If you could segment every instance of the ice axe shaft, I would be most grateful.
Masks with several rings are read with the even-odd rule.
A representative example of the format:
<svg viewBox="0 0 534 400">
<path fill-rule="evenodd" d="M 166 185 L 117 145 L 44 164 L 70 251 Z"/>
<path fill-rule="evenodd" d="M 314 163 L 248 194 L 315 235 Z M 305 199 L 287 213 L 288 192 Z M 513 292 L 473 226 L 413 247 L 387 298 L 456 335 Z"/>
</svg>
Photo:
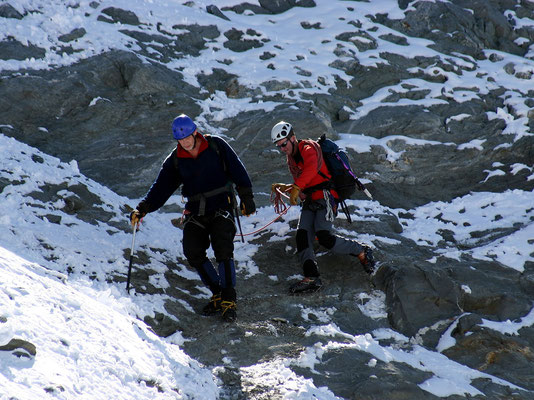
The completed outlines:
<svg viewBox="0 0 534 400">
<path fill-rule="evenodd" d="M 364 186 L 354 174 L 349 169 L 349 171 L 353 178 L 354 178 L 359 190 L 363 191 L 370 199 L 374 199 L 368 189 Z"/>
<path fill-rule="evenodd" d="M 236 221 L 240 234 L 242 243 L 244 243 L 245 242 L 244 237 L 241 226 L 239 215 L 239 208 L 237 204 L 237 201 L 235 193 L 233 189 L 232 189 L 231 193 L 231 197 L 229 194 L 228 199 L 230 205 L 233 206 L 235 214 L 234 217 L 234 221 Z"/>
<path fill-rule="evenodd" d="M 239 230 L 241 238 L 241 240 L 244 244 L 244 236 L 242 230 L 242 229 L 238 212 L 239 212 L 238 208 L 236 206 L 235 210 L 237 223 Z"/>
<path fill-rule="evenodd" d="M 344 167 L 354 179 L 358 187 L 358 189 L 364 191 L 364 192 L 370 199 L 374 199 L 373 198 L 371 194 L 368 190 L 359 180 L 348 165 L 344 162 L 338 154 L 336 154 L 336 158 L 341 162 Z"/>
<path fill-rule="evenodd" d="M 137 224 L 136 222 L 133 226 L 133 231 L 131 248 L 129 260 L 129 264 L 127 278 L 127 280 L 126 289 L 129 294 L 130 288 L 130 284 L 132 265 L 135 252 L 134 250 L 135 242 L 135 237 L 137 229 Z"/>
</svg>

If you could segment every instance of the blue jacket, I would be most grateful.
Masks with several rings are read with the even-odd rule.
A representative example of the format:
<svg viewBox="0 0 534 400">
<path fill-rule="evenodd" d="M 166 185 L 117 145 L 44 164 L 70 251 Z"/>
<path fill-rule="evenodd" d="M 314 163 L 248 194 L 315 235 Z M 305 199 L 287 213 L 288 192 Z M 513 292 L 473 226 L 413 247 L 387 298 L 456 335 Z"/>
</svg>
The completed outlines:
<svg viewBox="0 0 534 400">
<path fill-rule="evenodd" d="M 194 214 L 199 214 L 199 209 L 201 205 L 200 194 L 206 194 L 204 201 L 205 211 L 200 213 L 208 214 L 220 209 L 232 211 L 235 206 L 230 201 L 232 183 L 236 185 L 238 193 L 248 193 L 252 195 L 251 189 L 252 185 L 246 169 L 232 148 L 221 138 L 217 136 L 210 136 L 210 140 L 215 142 L 211 146 L 203 135 L 197 133 L 197 140 L 202 140 L 198 156 L 194 158 L 179 145 L 168 155 L 163 164 L 157 178 L 140 204 L 144 212 L 152 212 L 163 206 L 173 193 L 182 185 L 182 195 L 188 200 L 185 206 L 186 210 Z M 227 190 L 221 189 L 226 186 Z M 215 148 L 219 150 L 220 156 Z"/>
</svg>

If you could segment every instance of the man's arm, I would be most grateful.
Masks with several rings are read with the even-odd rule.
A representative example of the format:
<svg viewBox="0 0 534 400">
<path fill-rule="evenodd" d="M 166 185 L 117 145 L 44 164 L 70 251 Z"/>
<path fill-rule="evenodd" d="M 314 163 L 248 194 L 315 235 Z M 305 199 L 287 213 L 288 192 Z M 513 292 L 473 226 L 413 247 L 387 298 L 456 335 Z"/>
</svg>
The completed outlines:
<svg viewBox="0 0 534 400">
<path fill-rule="evenodd" d="M 215 140 L 217 145 L 220 150 L 220 156 L 223 157 L 223 160 L 226 166 L 226 172 L 230 180 L 238 187 L 247 187 L 251 188 L 252 184 L 248 174 L 244 165 L 239 158 L 235 152 L 229 144 L 221 138 L 217 137 L 212 137 L 212 140 Z"/>
<path fill-rule="evenodd" d="M 253 198 L 252 183 L 244 165 L 235 152 L 223 139 L 216 137 L 212 137 L 212 140 L 216 140 L 220 151 L 220 156 L 222 157 L 226 167 L 226 172 L 230 180 L 236 185 L 238 194 L 241 201 L 240 208 L 243 214 L 247 216 L 254 213 L 256 210 L 255 204 Z"/>
<path fill-rule="evenodd" d="M 157 178 L 151 186 L 147 194 L 144 198 L 138 205 L 134 211 L 137 211 L 141 218 L 148 213 L 156 210 L 165 204 L 165 203 L 180 185 L 182 181 L 175 164 L 177 160 L 173 159 L 176 155 L 174 149 L 165 160 L 162 165 Z"/>
</svg>

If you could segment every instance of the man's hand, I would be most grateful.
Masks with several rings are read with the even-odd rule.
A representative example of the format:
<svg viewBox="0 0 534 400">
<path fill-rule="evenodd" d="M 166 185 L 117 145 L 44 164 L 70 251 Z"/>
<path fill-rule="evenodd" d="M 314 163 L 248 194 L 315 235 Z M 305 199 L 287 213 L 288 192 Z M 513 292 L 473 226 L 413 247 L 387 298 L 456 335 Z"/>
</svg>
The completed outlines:
<svg viewBox="0 0 534 400">
<path fill-rule="evenodd" d="M 130 215 L 130 220 L 132 227 L 133 227 L 139 224 L 140 220 L 147 214 L 143 213 L 137 209 L 136 209 L 132 211 Z"/>
<path fill-rule="evenodd" d="M 255 213 L 256 209 L 252 188 L 248 187 L 238 187 L 237 190 L 240 200 L 241 200 L 240 205 L 240 209 L 243 215 L 247 217 Z"/>
<path fill-rule="evenodd" d="M 240 208 L 243 215 L 248 217 L 249 216 L 255 213 L 256 209 L 255 203 L 254 202 L 253 197 L 247 196 L 243 198 L 241 198 L 241 203 Z"/>
<path fill-rule="evenodd" d="M 301 190 L 297 185 L 293 184 L 291 187 L 290 199 L 289 201 L 291 205 L 297 205 L 299 200 L 299 195 Z"/>
</svg>

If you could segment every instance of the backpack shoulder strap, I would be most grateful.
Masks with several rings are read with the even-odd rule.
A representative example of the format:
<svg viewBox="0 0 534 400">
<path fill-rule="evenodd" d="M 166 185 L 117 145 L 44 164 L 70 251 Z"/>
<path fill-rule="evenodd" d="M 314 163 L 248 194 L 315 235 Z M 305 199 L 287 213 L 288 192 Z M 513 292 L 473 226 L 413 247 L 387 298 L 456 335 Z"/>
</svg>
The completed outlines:
<svg viewBox="0 0 534 400">
<path fill-rule="evenodd" d="M 299 145 L 302 143 L 310 146 L 314 149 L 317 154 L 317 171 L 320 175 L 321 173 L 320 171 L 323 165 L 324 161 L 323 153 L 319 142 L 312 139 L 305 139 L 299 141 Z M 299 149 L 300 151 L 300 146 Z"/>
<path fill-rule="evenodd" d="M 220 154 L 220 150 L 218 145 L 214 139 L 213 141 L 213 138 L 211 134 L 203 134 L 203 135 L 206 139 L 210 147 L 216 151 L 219 156 Z"/>
<path fill-rule="evenodd" d="M 217 154 L 223 166 L 223 171 L 224 169 L 225 174 L 227 174 L 227 168 L 223 155 L 221 154 L 221 150 L 219 145 L 215 139 L 209 134 L 204 134 L 203 136 L 205 137 L 208 142 L 210 148 L 212 148 Z"/>
<path fill-rule="evenodd" d="M 179 168 L 178 161 L 178 154 L 177 156 L 178 147 L 174 148 L 171 155 L 173 163 L 174 168 L 178 171 L 178 166 Z"/>
</svg>

